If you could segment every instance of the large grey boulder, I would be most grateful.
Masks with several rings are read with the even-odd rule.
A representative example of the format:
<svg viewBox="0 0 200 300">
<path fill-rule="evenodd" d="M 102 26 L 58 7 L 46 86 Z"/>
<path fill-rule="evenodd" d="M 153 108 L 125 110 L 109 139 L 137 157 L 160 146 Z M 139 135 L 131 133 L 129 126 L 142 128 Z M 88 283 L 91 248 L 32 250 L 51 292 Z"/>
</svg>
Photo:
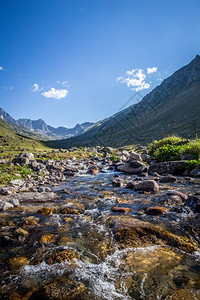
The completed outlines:
<svg viewBox="0 0 200 300">
<path fill-rule="evenodd" d="M 185 206 L 187 206 L 191 208 L 196 212 L 200 213 L 200 193 L 197 193 L 194 195 L 189 196 L 186 202 L 185 201 Z"/>
<path fill-rule="evenodd" d="M 200 177 L 200 166 L 197 167 L 191 171 L 189 175 L 195 177 Z"/>
<path fill-rule="evenodd" d="M 129 160 L 132 161 L 141 161 L 142 163 L 142 160 L 141 155 L 135 152 L 136 151 L 131 151 L 130 154 Z"/>
<path fill-rule="evenodd" d="M 156 181 L 152 180 L 145 180 L 141 182 L 140 182 L 134 186 L 134 190 L 138 191 L 142 190 L 140 191 L 155 192 L 159 191 L 159 186 Z"/>
<path fill-rule="evenodd" d="M 16 191 L 17 190 L 13 187 L 2 187 L 1 191 L 0 189 L 0 194 L 3 195 L 10 195 L 15 193 Z"/>
<path fill-rule="evenodd" d="M 6 211 L 6 210 L 14 208 L 14 205 L 8 202 L 3 203 L 2 201 L 0 204 L 0 210 Z"/>
<path fill-rule="evenodd" d="M 117 170 L 120 171 L 122 171 L 126 173 L 133 174 L 138 175 L 136 174 L 144 173 L 148 172 L 148 165 L 145 164 L 141 162 L 137 161 L 130 161 L 128 162 L 117 166 Z"/>
<path fill-rule="evenodd" d="M 15 164 L 26 165 L 32 162 L 33 160 L 34 162 L 34 155 L 33 153 L 23 152 L 21 153 L 17 156 L 17 157 L 13 159 L 13 163 Z"/>
<path fill-rule="evenodd" d="M 24 180 L 18 179 L 16 179 L 9 182 L 9 184 L 10 186 L 18 188 L 17 187 L 23 186 L 22 185 L 24 184 Z"/>
<path fill-rule="evenodd" d="M 175 175 L 182 174 L 183 174 L 186 168 L 185 167 L 186 165 L 184 160 L 179 160 L 181 161 L 171 161 L 165 162 L 155 163 L 151 165 L 150 164 L 149 171 L 150 173 L 154 173 L 156 172 L 160 174 L 162 174 L 166 173 Z"/>
</svg>

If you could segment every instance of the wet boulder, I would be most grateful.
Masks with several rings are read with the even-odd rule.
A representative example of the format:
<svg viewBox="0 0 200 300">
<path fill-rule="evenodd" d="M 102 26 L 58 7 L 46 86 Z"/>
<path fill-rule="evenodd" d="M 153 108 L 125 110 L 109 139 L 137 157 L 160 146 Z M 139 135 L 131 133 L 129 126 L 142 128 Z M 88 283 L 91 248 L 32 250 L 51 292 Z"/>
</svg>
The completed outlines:
<svg viewBox="0 0 200 300">
<path fill-rule="evenodd" d="M 124 185 L 124 180 L 121 178 L 114 178 L 112 182 L 113 187 L 123 187 Z"/>
<path fill-rule="evenodd" d="M 164 214 L 169 210 L 165 207 L 159 206 L 155 206 L 153 207 L 149 207 L 146 209 L 146 213 L 149 215 L 159 215 Z"/>
<path fill-rule="evenodd" d="M 165 244 L 170 246 L 175 247 L 186 252 L 191 253 L 198 250 L 197 244 L 192 240 L 186 237 L 178 236 L 159 226 L 152 224 L 148 222 L 144 222 L 134 218 L 127 216 L 112 216 L 107 219 L 107 222 L 113 230 L 115 239 L 118 243 L 120 248 L 139 247 L 143 247 L 151 245 L 160 244 Z"/>
<path fill-rule="evenodd" d="M 96 175 L 98 173 L 99 169 L 97 166 L 93 166 L 89 168 L 87 172 L 87 174 L 94 175 Z"/>
<path fill-rule="evenodd" d="M 200 213 L 200 194 L 196 194 L 189 196 L 186 202 L 185 201 L 185 206 L 187 206 L 191 208 L 196 212 Z"/>
<path fill-rule="evenodd" d="M 171 175 L 166 175 L 168 176 L 164 176 L 160 177 L 160 180 L 158 180 L 162 183 L 176 183 L 177 182 L 177 178 L 175 176 Z"/>
<path fill-rule="evenodd" d="M 136 175 L 141 173 L 145 173 L 148 172 L 148 167 L 149 169 L 148 165 L 145 164 L 141 162 L 137 161 L 131 161 L 123 164 L 121 164 L 117 166 L 117 170 L 120 171 L 131 174 L 136 174 Z"/>
<path fill-rule="evenodd" d="M 173 190 L 175 191 L 170 191 L 165 194 L 168 196 L 175 195 L 180 197 L 184 203 L 188 198 L 188 196 L 180 191 Z"/>
<path fill-rule="evenodd" d="M 155 180 L 145 180 L 143 181 L 142 181 L 135 185 L 134 188 L 136 191 L 140 191 L 153 192 L 158 192 L 159 190 L 159 186 Z"/>
<path fill-rule="evenodd" d="M 171 206 L 182 205 L 184 203 L 183 199 L 178 195 L 172 195 L 166 194 L 162 196 L 156 201 L 161 205 Z"/>
<path fill-rule="evenodd" d="M 31 298 L 32 299 L 37 299 L 56 300 L 81 300 L 87 290 L 85 286 L 84 285 L 74 281 L 65 278 L 61 278 L 56 280 L 51 283 L 46 285 L 38 291 L 33 294 Z"/>
<path fill-rule="evenodd" d="M 135 182 L 128 182 L 125 187 L 127 189 L 134 189 L 134 188 L 137 183 Z"/>
</svg>

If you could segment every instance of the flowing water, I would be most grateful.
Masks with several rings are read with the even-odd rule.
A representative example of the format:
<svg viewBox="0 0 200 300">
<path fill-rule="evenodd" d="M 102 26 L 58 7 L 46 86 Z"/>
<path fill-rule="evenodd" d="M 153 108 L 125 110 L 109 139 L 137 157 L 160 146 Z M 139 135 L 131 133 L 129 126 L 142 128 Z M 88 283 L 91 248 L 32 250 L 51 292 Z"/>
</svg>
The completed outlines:
<svg viewBox="0 0 200 300">
<path fill-rule="evenodd" d="M 43 299 L 37 292 L 41 288 L 58 279 L 68 278 L 85 286 L 88 290 L 76 299 L 94 299 L 98 300 L 111 299 L 200 299 L 200 252 L 189 254 L 178 249 L 162 244 L 131 248 L 120 248 L 115 239 L 112 229 L 107 225 L 106 221 L 110 215 L 121 215 L 112 211 L 112 207 L 120 205 L 131 209 L 126 215 L 162 226 L 176 234 L 191 237 L 198 242 L 198 233 L 197 226 L 193 228 L 187 226 L 191 218 L 191 212 L 171 210 L 166 214 L 155 216 L 150 216 L 145 213 L 145 208 L 152 205 L 158 205 L 157 201 L 166 191 L 175 189 L 188 193 L 195 193 L 199 187 L 199 182 L 180 178 L 176 184 L 161 184 L 161 191 L 157 194 L 143 194 L 122 188 L 113 188 L 111 182 L 115 173 L 111 171 L 96 175 L 79 174 L 54 187 L 55 196 L 48 198 L 48 194 L 45 202 L 38 199 L 34 201 L 21 199 L 21 206 L 11 211 L 1 212 L 1 236 L 10 238 L 2 238 L 0 253 L 0 264 L 1 290 L 0 299 Z M 73 259 L 57 259 L 55 254 L 69 249 L 74 255 Z M 37 214 L 38 209 L 46 206 L 52 208 L 53 214 Z M 134 176 L 119 175 L 127 180 Z M 72 209 L 71 213 L 63 209 Z M 60 299 L 55 297 L 50 299 Z"/>
</svg>

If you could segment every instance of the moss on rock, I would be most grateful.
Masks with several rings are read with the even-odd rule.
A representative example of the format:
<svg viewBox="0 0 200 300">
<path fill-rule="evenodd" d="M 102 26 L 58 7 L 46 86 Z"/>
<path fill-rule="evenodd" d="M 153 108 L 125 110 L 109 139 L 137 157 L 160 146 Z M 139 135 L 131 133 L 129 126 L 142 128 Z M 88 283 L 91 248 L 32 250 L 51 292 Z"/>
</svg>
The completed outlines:
<svg viewBox="0 0 200 300">
<path fill-rule="evenodd" d="M 159 244 L 165 244 L 179 249 L 186 252 L 191 253 L 198 250 L 198 247 L 196 243 L 190 239 L 186 237 L 176 235 L 159 226 L 157 226 L 148 222 L 144 222 L 134 218 L 123 216 L 124 217 L 118 216 L 120 217 L 111 217 L 106 221 L 112 226 L 114 233 L 115 239 L 119 244 L 120 248 L 144 246 Z"/>
</svg>

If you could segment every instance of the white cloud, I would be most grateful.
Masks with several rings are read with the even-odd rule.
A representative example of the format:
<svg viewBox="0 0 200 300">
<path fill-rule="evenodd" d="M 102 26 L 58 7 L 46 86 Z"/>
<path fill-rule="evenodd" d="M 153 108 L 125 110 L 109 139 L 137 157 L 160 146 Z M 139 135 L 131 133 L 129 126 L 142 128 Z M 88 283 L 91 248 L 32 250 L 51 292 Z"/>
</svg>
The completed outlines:
<svg viewBox="0 0 200 300">
<path fill-rule="evenodd" d="M 151 67 L 153 68 L 148 67 L 147 70 L 148 75 L 149 74 L 157 72 L 157 69 L 159 68 L 155 67 Z"/>
<path fill-rule="evenodd" d="M 41 92 L 44 88 L 39 86 L 39 84 L 35 83 L 34 85 L 33 83 L 32 90 L 34 92 Z"/>
<path fill-rule="evenodd" d="M 66 81 L 62 81 L 62 84 L 64 87 L 69 86 L 67 79 Z"/>
<path fill-rule="evenodd" d="M 39 86 L 36 82 L 35 84 L 33 84 L 32 88 L 33 92 L 35 92 L 39 91 Z"/>
<path fill-rule="evenodd" d="M 0 66 L 0 70 L 3 70 L 3 68 L 4 67 Z"/>
<path fill-rule="evenodd" d="M 49 98 L 54 98 L 58 100 L 62 98 L 65 98 L 67 96 L 68 92 L 68 90 L 64 89 L 59 89 L 51 88 L 50 90 L 45 92 L 41 93 L 44 97 Z"/>
<path fill-rule="evenodd" d="M 146 76 L 144 73 L 143 69 L 132 69 L 134 70 L 130 70 L 126 71 L 126 75 L 125 76 L 121 76 L 117 78 L 117 82 L 118 81 L 122 83 L 126 83 L 128 87 L 132 88 L 130 89 L 137 92 L 139 92 L 138 91 L 150 88 L 150 84 L 147 82 L 146 81 Z"/>
<path fill-rule="evenodd" d="M 14 88 L 12 86 L 8 87 L 9 86 L 1 86 L 2 89 L 8 90 L 12 90 Z"/>
</svg>

